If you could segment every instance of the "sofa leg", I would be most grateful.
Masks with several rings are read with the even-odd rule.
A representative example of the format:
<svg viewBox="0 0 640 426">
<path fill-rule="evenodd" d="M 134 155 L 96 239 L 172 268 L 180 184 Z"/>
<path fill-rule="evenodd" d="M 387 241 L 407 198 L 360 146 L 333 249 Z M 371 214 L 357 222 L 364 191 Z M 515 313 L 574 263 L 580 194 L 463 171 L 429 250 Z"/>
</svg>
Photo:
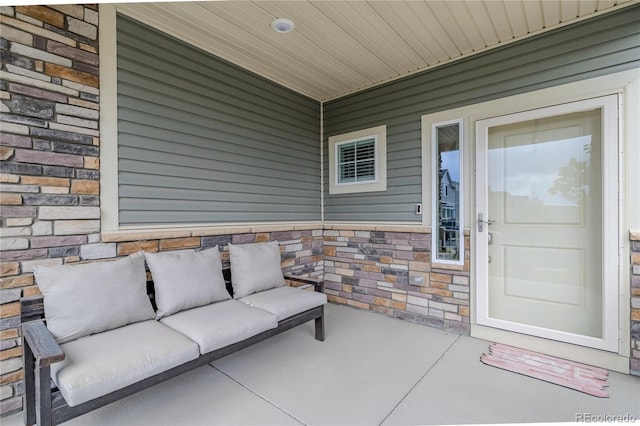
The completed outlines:
<svg viewBox="0 0 640 426">
<path fill-rule="evenodd" d="M 319 317 L 315 319 L 315 339 L 319 341 L 324 341 L 325 339 L 325 335 L 324 314 L 324 310 L 322 314 L 320 317 Z"/>
<path fill-rule="evenodd" d="M 49 365 L 38 368 L 36 376 L 36 406 L 37 424 L 40 426 L 49 426 L 53 424 L 52 411 L 50 366 Z"/>
<path fill-rule="evenodd" d="M 29 345 L 23 340 L 23 355 L 24 377 L 24 381 L 23 420 L 25 425 L 30 426 L 36 424 L 36 411 L 35 407 L 36 403 L 35 360 L 33 353 Z"/>
</svg>

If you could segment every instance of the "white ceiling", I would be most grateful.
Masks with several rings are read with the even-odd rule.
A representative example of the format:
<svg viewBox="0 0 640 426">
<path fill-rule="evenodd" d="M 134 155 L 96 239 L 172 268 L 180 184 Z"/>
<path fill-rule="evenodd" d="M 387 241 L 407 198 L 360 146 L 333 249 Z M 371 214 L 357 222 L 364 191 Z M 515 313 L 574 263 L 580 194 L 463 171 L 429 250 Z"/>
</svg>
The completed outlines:
<svg viewBox="0 0 640 426">
<path fill-rule="evenodd" d="M 123 3 L 116 5 L 119 11 L 298 92 L 320 101 L 328 100 L 480 52 L 551 29 L 636 3 L 640 0 L 468 0 L 364 1 L 290 1 L 238 1 Z M 271 22 L 277 18 L 289 18 L 295 22 L 295 30 L 287 35 L 272 31 Z"/>
</svg>

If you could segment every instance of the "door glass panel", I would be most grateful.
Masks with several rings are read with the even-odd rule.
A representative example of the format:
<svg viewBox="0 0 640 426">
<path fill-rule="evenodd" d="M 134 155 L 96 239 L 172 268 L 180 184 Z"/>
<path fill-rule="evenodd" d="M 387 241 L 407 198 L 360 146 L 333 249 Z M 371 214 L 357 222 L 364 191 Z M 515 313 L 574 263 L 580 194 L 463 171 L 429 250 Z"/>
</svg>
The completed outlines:
<svg viewBox="0 0 640 426">
<path fill-rule="evenodd" d="M 488 206 L 490 219 L 496 221 L 489 227 L 489 317 L 512 322 L 599 338 L 603 331 L 602 310 L 602 233 L 602 175 L 601 110 L 597 109 L 488 128 Z"/>
</svg>

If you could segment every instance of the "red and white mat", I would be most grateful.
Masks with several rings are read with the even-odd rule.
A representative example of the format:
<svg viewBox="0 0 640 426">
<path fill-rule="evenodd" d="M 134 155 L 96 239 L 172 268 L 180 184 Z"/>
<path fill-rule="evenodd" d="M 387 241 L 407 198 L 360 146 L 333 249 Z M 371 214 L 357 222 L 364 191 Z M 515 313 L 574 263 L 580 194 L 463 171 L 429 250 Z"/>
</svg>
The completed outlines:
<svg viewBox="0 0 640 426">
<path fill-rule="evenodd" d="M 485 364 L 521 374 L 583 392 L 598 397 L 608 398 L 608 370 L 578 363 L 538 353 L 495 343 L 489 346 L 489 354 L 483 354 L 480 359 Z"/>
</svg>

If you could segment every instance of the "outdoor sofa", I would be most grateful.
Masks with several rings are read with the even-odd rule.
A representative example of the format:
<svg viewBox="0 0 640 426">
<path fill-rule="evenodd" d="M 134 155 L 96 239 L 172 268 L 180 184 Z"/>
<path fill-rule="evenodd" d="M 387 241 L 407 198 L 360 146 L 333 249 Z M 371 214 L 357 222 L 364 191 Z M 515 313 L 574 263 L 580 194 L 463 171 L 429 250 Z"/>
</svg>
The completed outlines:
<svg viewBox="0 0 640 426">
<path fill-rule="evenodd" d="M 322 280 L 287 276 L 290 282 L 302 283 L 301 287 L 288 286 L 282 273 L 278 242 L 239 245 L 229 244 L 230 268 L 224 270 L 218 247 L 199 251 L 184 251 L 134 254 L 119 260 L 81 264 L 37 267 L 34 273 L 43 297 L 22 299 L 24 366 L 25 370 L 24 411 L 25 424 L 57 424 L 78 416 L 222 357 L 311 320 L 315 320 L 315 339 L 324 341 L 324 306 L 327 302 Z M 152 279 L 148 280 L 145 259 Z M 312 285 L 315 291 L 301 289 Z"/>
</svg>

